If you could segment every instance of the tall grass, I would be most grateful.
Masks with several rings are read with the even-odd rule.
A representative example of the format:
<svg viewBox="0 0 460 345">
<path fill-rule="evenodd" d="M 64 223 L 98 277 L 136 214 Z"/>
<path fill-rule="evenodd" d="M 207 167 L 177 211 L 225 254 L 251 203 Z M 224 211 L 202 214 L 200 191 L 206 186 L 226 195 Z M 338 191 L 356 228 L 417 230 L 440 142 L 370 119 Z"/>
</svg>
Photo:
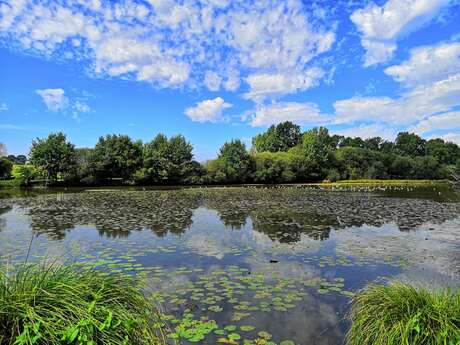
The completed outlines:
<svg viewBox="0 0 460 345">
<path fill-rule="evenodd" d="M 160 325 L 161 315 L 154 306 L 139 290 L 131 277 L 111 274 L 72 265 L 68 266 L 34 266 L 20 268 L 15 274 L 0 274 L 0 344 L 30 345 L 35 344 L 83 344 L 87 345 L 106 344 L 165 344 Z"/>
<path fill-rule="evenodd" d="M 418 288 L 397 282 L 386 285 L 370 285 L 354 297 L 350 314 L 352 324 L 347 336 L 347 345 L 456 345 L 460 344 L 460 294 L 459 289 L 455 292 L 446 289 L 438 292 L 431 292 L 423 288 Z"/>
</svg>

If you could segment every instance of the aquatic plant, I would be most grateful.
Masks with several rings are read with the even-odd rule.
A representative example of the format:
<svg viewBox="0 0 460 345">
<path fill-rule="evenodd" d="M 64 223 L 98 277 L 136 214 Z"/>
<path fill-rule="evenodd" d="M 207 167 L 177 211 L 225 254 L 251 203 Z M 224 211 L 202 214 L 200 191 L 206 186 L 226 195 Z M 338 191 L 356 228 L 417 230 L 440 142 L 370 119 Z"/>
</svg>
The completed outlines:
<svg viewBox="0 0 460 345">
<path fill-rule="evenodd" d="M 24 265 L 15 272 L 8 274 L 0 273 L 0 344 L 30 345 L 38 344 L 165 344 L 162 328 L 161 314 L 147 298 L 141 293 L 132 277 L 92 269 L 79 265 L 70 265 L 64 266 Z"/>
<path fill-rule="evenodd" d="M 394 344 L 421 345 L 452 345 L 460 343 L 460 290 L 454 292 L 448 289 L 432 292 L 424 288 L 408 285 L 398 282 L 393 282 L 388 285 L 370 285 L 355 296 L 352 301 L 350 316 L 352 324 L 347 336 L 347 345 L 390 345 Z"/>
</svg>

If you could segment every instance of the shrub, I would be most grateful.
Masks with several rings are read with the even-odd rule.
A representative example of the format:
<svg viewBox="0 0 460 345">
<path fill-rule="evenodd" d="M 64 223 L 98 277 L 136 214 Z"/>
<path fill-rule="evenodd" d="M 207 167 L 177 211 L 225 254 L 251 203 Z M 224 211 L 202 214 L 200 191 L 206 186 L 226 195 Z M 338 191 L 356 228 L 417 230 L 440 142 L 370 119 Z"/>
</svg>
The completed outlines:
<svg viewBox="0 0 460 345">
<path fill-rule="evenodd" d="M 39 169 L 38 169 L 32 165 L 28 164 L 23 164 L 25 165 L 14 165 L 12 175 L 14 179 L 18 182 L 18 185 L 22 186 L 26 186 L 30 185 L 31 181 L 35 179 L 40 178 L 41 173 Z"/>
<path fill-rule="evenodd" d="M 160 315 L 153 305 L 136 287 L 133 278 L 127 276 L 111 274 L 74 265 L 45 267 L 35 265 L 21 268 L 14 274 L 0 276 L 0 344 L 38 344 L 165 344 L 158 322 Z"/>
<path fill-rule="evenodd" d="M 436 292 L 431 292 L 423 288 L 418 288 L 397 282 L 386 285 L 370 285 L 354 297 L 350 314 L 352 325 L 347 335 L 347 345 L 394 345 L 398 344 L 415 345 L 447 345 L 460 344 L 460 291 L 453 292 L 448 289 Z"/>
<path fill-rule="evenodd" d="M 13 168 L 13 164 L 8 158 L 4 157 L 0 157 L 0 179 L 6 179 L 10 178 L 12 169 Z"/>
</svg>

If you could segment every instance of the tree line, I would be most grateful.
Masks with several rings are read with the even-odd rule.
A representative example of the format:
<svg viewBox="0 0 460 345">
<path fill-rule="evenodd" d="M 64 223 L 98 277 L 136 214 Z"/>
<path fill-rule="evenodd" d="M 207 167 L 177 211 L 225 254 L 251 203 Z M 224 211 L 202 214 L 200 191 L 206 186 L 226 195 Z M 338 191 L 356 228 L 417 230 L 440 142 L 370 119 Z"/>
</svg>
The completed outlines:
<svg viewBox="0 0 460 345">
<path fill-rule="evenodd" d="M 109 135 L 100 137 L 94 148 L 76 148 L 63 133 L 52 133 L 46 138 L 33 140 L 26 165 L 25 156 L 1 157 L 0 162 L 0 177 L 5 178 L 12 176 L 21 180 L 24 185 L 35 179 L 42 179 L 50 183 L 63 183 L 69 185 L 97 185 L 110 184 L 118 181 L 129 184 L 145 185 L 259 183 L 278 183 L 332 181 L 349 179 L 447 179 L 455 169 L 460 169 L 460 149 L 458 145 L 438 138 L 426 140 L 415 134 L 406 132 L 399 133 L 393 142 L 377 137 L 365 139 L 330 134 L 326 127 L 314 128 L 302 133 L 300 126 L 289 122 L 283 122 L 252 138 L 252 144 L 249 150 L 241 140 L 231 140 L 221 147 L 216 158 L 202 163 L 193 159 L 193 146 L 181 135 L 169 137 L 159 134 L 149 142 L 136 141 L 125 135 Z"/>
</svg>

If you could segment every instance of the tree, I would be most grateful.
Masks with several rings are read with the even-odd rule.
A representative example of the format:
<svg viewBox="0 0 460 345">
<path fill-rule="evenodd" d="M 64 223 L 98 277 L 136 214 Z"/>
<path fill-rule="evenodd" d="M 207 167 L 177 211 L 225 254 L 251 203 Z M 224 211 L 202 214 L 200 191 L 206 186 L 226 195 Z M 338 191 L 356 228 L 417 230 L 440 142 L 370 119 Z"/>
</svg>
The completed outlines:
<svg viewBox="0 0 460 345">
<path fill-rule="evenodd" d="M 278 124 L 270 126 L 268 130 L 264 133 L 255 136 L 252 140 L 252 151 L 257 152 L 264 152 L 266 151 L 271 152 L 286 151 L 300 143 L 302 137 L 299 126 L 292 123 L 292 122 L 287 121 Z"/>
<path fill-rule="evenodd" d="M 91 158 L 92 168 L 97 178 L 120 178 L 129 179 L 137 169 L 141 166 L 142 160 L 142 143 L 139 141 L 134 143 L 128 135 L 108 135 L 105 137 L 100 137 L 98 143 L 96 144 Z"/>
<path fill-rule="evenodd" d="M 45 139 L 40 139 L 38 138 L 32 142 L 32 146 L 29 155 L 31 164 L 45 172 L 46 180 L 56 180 L 59 174 L 65 174 L 71 171 L 75 165 L 75 146 L 66 140 L 66 135 L 61 132 L 58 133 L 52 133 Z"/>
<path fill-rule="evenodd" d="M 432 139 L 426 142 L 426 153 L 428 156 L 432 156 L 436 158 L 441 164 L 447 164 L 451 165 L 455 164 L 457 158 L 460 158 L 460 152 L 459 148 L 456 144 L 448 142 L 447 143 L 443 140 L 439 138 L 435 138 L 437 139 Z"/>
<path fill-rule="evenodd" d="M 417 135 L 412 133 L 404 132 L 400 132 L 397 136 L 395 143 L 395 148 L 396 152 L 402 155 L 406 155 L 410 157 L 422 156 L 426 154 L 426 141 Z"/>
<path fill-rule="evenodd" d="M 6 179 L 10 178 L 12 169 L 13 168 L 13 164 L 10 160 L 5 157 L 0 157 L 0 179 Z"/>
<path fill-rule="evenodd" d="M 317 180 L 322 179 L 327 175 L 327 170 L 331 167 L 333 158 L 331 143 L 331 140 L 327 128 L 323 127 L 315 128 L 308 131 L 303 134 L 302 149 L 306 159 L 310 166 L 309 177 L 311 179 Z"/>
<path fill-rule="evenodd" d="M 352 179 L 357 179 L 365 177 L 365 174 L 367 171 L 370 178 L 374 178 L 377 176 L 371 176 L 375 174 L 375 168 L 371 169 L 374 162 L 374 156 L 372 151 L 358 147 L 347 146 L 341 148 L 336 151 L 336 158 L 337 160 L 345 171 L 347 178 Z M 367 170 L 372 169 L 369 171 Z"/>
<path fill-rule="evenodd" d="M 405 156 L 396 156 L 392 163 L 390 167 L 390 173 L 392 177 L 401 178 L 408 178 L 412 176 L 414 168 L 414 162 L 412 158 Z"/>
<path fill-rule="evenodd" d="M 295 181 L 297 177 L 295 172 L 294 155 L 289 152 L 278 152 L 274 153 L 270 152 L 262 152 L 254 155 L 255 165 L 254 181 L 264 183 L 282 183 Z"/>
<path fill-rule="evenodd" d="M 24 155 L 16 155 L 18 156 L 12 155 L 8 155 L 7 158 L 14 164 L 26 164 L 27 160 L 27 157 Z"/>
<path fill-rule="evenodd" d="M 252 177 L 253 167 L 253 160 L 246 150 L 245 144 L 239 140 L 232 140 L 231 142 L 227 142 L 222 146 L 218 157 L 221 171 L 225 177 L 226 182 L 232 183 L 245 182 Z"/>
<path fill-rule="evenodd" d="M 180 135 L 174 136 L 169 139 L 163 134 L 158 134 L 152 141 L 144 145 L 143 150 L 143 162 L 142 169 L 136 173 L 137 179 L 142 182 L 149 182 L 158 183 L 164 181 L 171 183 L 176 183 L 181 181 L 196 170 L 196 163 L 192 168 L 193 150 L 192 145 L 186 141 L 184 137 Z"/>
</svg>

